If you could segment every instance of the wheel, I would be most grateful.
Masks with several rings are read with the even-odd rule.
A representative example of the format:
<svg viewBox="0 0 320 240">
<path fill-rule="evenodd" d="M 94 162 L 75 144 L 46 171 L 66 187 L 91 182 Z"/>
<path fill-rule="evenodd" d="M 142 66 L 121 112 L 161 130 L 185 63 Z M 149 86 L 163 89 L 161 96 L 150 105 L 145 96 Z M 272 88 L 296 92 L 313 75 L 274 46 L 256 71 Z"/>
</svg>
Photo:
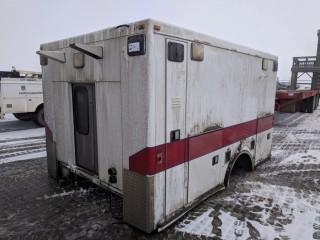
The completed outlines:
<svg viewBox="0 0 320 240">
<path fill-rule="evenodd" d="M 14 116 L 18 119 L 22 121 L 28 121 L 32 120 L 33 116 L 33 114 L 31 113 L 13 113 Z"/>
<path fill-rule="evenodd" d="M 34 115 L 33 121 L 38 125 L 43 127 L 45 126 L 44 115 L 44 111 L 43 107 L 42 107 L 38 108 L 38 109 Z"/>
</svg>

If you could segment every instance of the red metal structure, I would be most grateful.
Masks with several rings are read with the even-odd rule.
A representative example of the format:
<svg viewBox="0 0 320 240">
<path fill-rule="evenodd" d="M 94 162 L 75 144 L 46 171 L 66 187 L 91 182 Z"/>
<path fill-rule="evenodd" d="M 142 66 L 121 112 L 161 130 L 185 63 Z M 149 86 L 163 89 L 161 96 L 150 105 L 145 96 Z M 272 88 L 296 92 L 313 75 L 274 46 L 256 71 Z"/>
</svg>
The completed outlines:
<svg viewBox="0 0 320 240">
<path fill-rule="evenodd" d="M 277 90 L 276 95 L 275 106 L 275 110 L 281 112 L 306 112 L 311 113 L 317 108 L 319 104 L 320 90 L 320 29 L 318 32 L 318 41 L 317 52 L 316 56 L 298 57 L 293 57 L 293 64 L 291 69 L 292 73 L 290 90 Z M 301 90 L 297 89 L 297 84 L 307 84 L 298 82 L 299 78 L 304 75 L 310 76 L 310 83 L 306 83 L 310 85 L 310 90 Z"/>
<path fill-rule="evenodd" d="M 318 106 L 319 102 L 320 90 L 278 90 L 276 93 L 275 107 L 275 111 L 284 112 L 290 112 L 292 113 L 300 111 L 301 112 L 305 112 L 312 113 Z"/>
</svg>

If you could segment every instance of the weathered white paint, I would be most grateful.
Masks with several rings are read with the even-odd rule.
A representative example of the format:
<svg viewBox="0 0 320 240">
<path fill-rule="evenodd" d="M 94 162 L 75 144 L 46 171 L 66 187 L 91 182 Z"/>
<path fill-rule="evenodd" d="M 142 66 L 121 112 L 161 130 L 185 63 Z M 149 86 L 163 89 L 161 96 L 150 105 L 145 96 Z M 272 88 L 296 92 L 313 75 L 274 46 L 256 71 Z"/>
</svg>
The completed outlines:
<svg viewBox="0 0 320 240">
<path fill-rule="evenodd" d="M 180 131 L 180 139 L 184 139 L 186 136 L 185 130 L 186 124 L 186 92 L 187 70 L 187 61 L 185 57 L 183 62 L 173 62 L 166 59 L 166 142 L 171 142 L 170 137 L 171 131 L 179 129 Z M 166 171 L 166 204 L 165 202 L 166 210 L 166 215 L 169 215 L 187 204 L 187 196 L 188 164 L 182 164 Z M 166 39 L 166 43 L 173 42 L 184 45 L 184 49 L 186 49 L 187 44 L 184 42 L 171 39 Z M 187 50 L 185 50 L 185 55 L 187 55 Z"/>
<path fill-rule="evenodd" d="M 96 92 L 96 110 L 98 157 L 98 176 L 83 175 L 95 182 L 108 186 L 109 177 L 107 171 L 111 167 L 116 167 L 119 181 L 112 188 L 120 193 L 127 194 L 122 185 L 122 171 L 129 168 L 129 157 L 147 147 L 151 147 L 170 142 L 170 130 L 181 129 L 181 139 L 202 133 L 207 130 L 217 127 L 226 127 L 256 119 L 273 113 L 276 73 L 272 71 L 272 63 L 278 59 L 274 56 L 153 20 L 145 20 L 131 24 L 127 27 L 105 29 L 101 31 L 42 45 L 40 50 L 49 51 L 64 51 L 67 63 L 60 63 L 50 60 L 48 65 L 43 67 L 45 110 L 45 118 L 53 134 L 53 139 L 56 143 L 57 158 L 68 165 L 78 173 L 82 171 L 75 166 L 71 84 L 75 82 L 94 83 Z M 267 140 L 267 131 L 206 155 L 146 178 L 151 181 L 145 186 L 153 186 L 145 192 L 152 192 L 153 196 L 144 196 L 150 201 L 148 205 L 151 209 L 152 217 L 148 216 L 154 228 L 166 222 L 180 207 L 188 207 L 200 196 L 223 182 L 228 164 L 224 160 L 226 150 L 230 148 L 232 157 L 243 151 L 248 151 L 257 164 L 269 156 L 272 139 Z M 103 59 L 98 59 L 85 55 L 85 66 L 81 69 L 74 68 L 72 59 L 77 50 L 68 47 L 71 43 L 95 45 L 103 47 Z M 146 34 L 146 54 L 141 56 L 127 56 L 127 35 Z M 182 42 L 185 47 L 185 57 L 182 64 L 166 61 L 166 44 L 168 40 Z M 190 54 L 191 44 L 194 40 L 204 45 L 204 61 L 192 61 Z M 212 158 L 219 154 L 219 164 L 212 166 Z M 250 149 L 250 141 L 256 139 L 256 149 Z M 262 70 L 263 58 L 268 66 L 267 70 Z M 154 30 L 154 25 L 160 26 L 160 30 Z M 136 202 L 132 206 L 140 204 Z"/>
<path fill-rule="evenodd" d="M 107 182 L 109 181 L 109 177 L 107 172 L 108 168 L 113 167 L 117 169 L 118 175 L 118 180 L 114 187 L 121 189 L 122 187 L 122 168 L 123 170 L 122 161 L 122 138 L 121 115 L 121 91 L 119 82 L 98 82 L 96 85 L 96 99 L 100 100 L 96 102 L 97 118 L 97 125 L 98 127 L 97 132 L 98 156 L 99 176 L 101 180 Z"/>
<path fill-rule="evenodd" d="M 74 136 L 74 130 L 73 117 L 72 104 L 71 85 L 66 82 L 56 82 L 53 84 L 54 102 L 54 119 L 56 148 L 56 155 L 58 160 L 63 162 L 72 166 L 75 165 L 75 159 Z"/>
<path fill-rule="evenodd" d="M 198 197 L 212 189 L 212 186 L 216 186 L 224 183 L 227 168 L 230 162 L 225 160 L 225 154 L 227 150 L 231 150 L 231 156 L 237 157 L 240 153 L 245 152 L 249 153 L 252 158 L 255 159 L 255 149 L 251 149 L 250 146 L 251 141 L 256 139 L 256 136 L 248 137 L 249 138 L 242 139 L 241 143 L 237 142 L 228 146 L 193 160 L 189 164 L 189 176 L 188 199 L 188 203 L 191 203 L 197 199 Z M 212 165 L 212 157 L 219 155 L 219 161 L 217 165 Z M 239 145 L 241 145 L 241 149 L 239 152 Z"/>
<path fill-rule="evenodd" d="M 271 129 L 258 134 L 257 135 L 257 146 L 255 162 L 257 164 L 271 156 L 271 152 L 272 136 L 272 129 Z M 268 140 L 267 135 L 270 134 L 270 138 Z"/>
<path fill-rule="evenodd" d="M 189 167 L 189 180 L 190 178 L 188 189 L 188 202 L 192 202 L 197 198 L 211 189 L 212 189 L 212 186 L 216 186 L 223 183 L 226 169 L 229 164 L 225 164 L 224 157 L 226 151 L 226 147 L 217 151 L 208 154 L 191 161 L 190 160 Z M 212 165 L 212 157 L 219 155 L 219 161 L 217 165 Z"/>
</svg>

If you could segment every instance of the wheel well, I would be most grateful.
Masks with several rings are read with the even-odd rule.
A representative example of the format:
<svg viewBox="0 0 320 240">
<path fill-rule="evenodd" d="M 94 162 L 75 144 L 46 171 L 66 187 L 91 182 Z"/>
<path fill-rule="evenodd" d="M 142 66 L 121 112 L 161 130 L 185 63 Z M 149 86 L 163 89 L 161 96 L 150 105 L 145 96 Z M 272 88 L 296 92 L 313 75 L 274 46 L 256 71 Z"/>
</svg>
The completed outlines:
<svg viewBox="0 0 320 240">
<path fill-rule="evenodd" d="M 44 107 L 44 104 L 42 103 L 38 105 L 35 111 L 36 112 L 40 109 Z"/>
<path fill-rule="evenodd" d="M 229 184 L 229 180 L 231 175 L 234 170 L 243 169 L 246 171 L 253 171 L 254 169 L 254 165 L 253 160 L 250 154 L 251 153 L 243 152 L 236 157 L 234 161 L 230 162 L 228 167 L 226 173 L 224 181 L 224 185 L 227 187 Z"/>
</svg>

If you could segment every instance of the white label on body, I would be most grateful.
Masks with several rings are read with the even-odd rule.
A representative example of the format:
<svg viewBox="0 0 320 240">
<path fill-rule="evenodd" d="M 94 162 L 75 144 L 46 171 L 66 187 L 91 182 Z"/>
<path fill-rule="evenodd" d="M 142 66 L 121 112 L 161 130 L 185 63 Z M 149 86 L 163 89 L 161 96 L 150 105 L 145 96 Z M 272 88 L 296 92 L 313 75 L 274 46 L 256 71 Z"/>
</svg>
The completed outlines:
<svg viewBox="0 0 320 240">
<path fill-rule="evenodd" d="M 140 42 L 132 42 L 134 43 L 129 43 L 128 46 L 128 51 L 131 52 L 136 52 L 140 51 Z"/>
</svg>

